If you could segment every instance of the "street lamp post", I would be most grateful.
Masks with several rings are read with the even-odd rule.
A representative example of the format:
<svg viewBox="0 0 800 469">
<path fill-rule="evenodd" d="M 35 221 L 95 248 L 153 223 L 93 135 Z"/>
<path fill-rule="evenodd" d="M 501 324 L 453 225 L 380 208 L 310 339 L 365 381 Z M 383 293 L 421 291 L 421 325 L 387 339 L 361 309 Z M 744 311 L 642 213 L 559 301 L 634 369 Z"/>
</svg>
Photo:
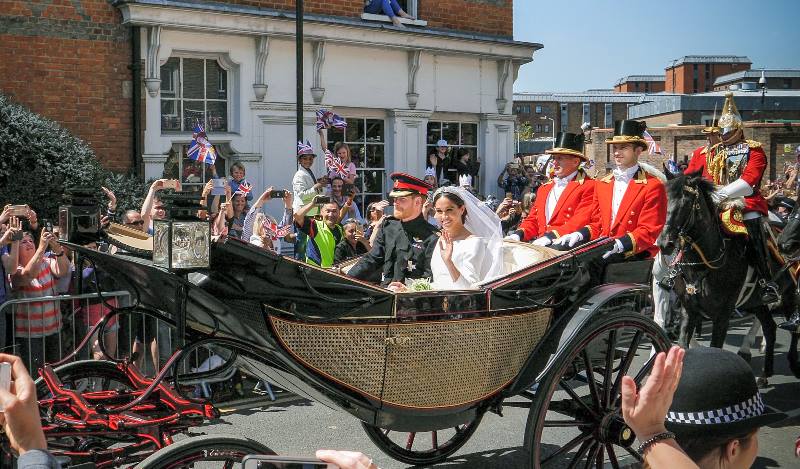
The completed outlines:
<svg viewBox="0 0 800 469">
<path fill-rule="evenodd" d="M 767 82 L 765 76 L 764 70 L 761 71 L 761 76 L 758 82 L 761 89 L 761 106 L 762 120 L 766 120 L 764 116 L 765 104 L 765 95 L 767 91 Z"/>
<path fill-rule="evenodd" d="M 540 120 L 547 120 L 551 121 L 552 140 L 552 144 L 551 149 L 554 148 L 555 140 L 555 123 L 554 119 L 546 116 L 542 116 L 541 115 Z"/>
</svg>

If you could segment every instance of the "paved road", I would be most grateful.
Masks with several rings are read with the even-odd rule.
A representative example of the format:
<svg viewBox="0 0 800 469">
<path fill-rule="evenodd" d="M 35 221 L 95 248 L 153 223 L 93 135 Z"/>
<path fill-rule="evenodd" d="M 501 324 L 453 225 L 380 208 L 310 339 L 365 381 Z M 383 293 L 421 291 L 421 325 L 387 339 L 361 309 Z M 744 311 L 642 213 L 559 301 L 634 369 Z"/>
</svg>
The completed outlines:
<svg viewBox="0 0 800 469">
<path fill-rule="evenodd" d="M 397 469 L 411 467 L 383 455 L 364 433 L 356 420 L 345 413 L 303 400 L 291 400 L 282 404 L 225 416 L 222 421 L 202 429 L 208 433 L 225 433 L 243 435 L 266 444 L 280 454 L 293 455 L 311 455 L 316 448 L 356 449 L 370 455 L 382 469 Z M 522 453 L 523 436 L 528 409 L 513 407 L 514 401 L 507 401 L 502 418 L 493 414 L 488 414 L 468 443 L 449 460 L 436 466 L 444 468 L 524 468 Z M 787 366 L 786 357 L 789 335 L 781 330 L 779 334 L 776 361 L 776 374 L 763 391 L 766 403 L 792 415 L 791 419 L 772 428 L 764 428 L 760 434 L 760 455 L 754 468 L 798 467 L 800 463 L 793 455 L 794 442 L 800 431 L 800 381 L 791 376 Z M 743 326 L 733 328 L 726 347 L 736 351 L 746 330 Z M 756 349 L 752 363 L 755 369 L 759 370 L 763 361 Z"/>
</svg>

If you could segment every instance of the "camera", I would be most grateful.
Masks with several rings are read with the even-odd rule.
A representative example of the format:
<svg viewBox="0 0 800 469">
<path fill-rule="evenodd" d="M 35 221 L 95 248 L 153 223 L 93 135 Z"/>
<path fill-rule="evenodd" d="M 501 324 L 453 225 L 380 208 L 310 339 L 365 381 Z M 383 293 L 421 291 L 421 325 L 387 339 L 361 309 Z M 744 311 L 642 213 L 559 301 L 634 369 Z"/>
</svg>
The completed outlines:
<svg viewBox="0 0 800 469">
<path fill-rule="evenodd" d="M 329 196 L 316 196 L 315 199 L 315 203 L 318 204 L 325 204 L 330 203 L 331 199 Z"/>
<path fill-rule="evenodd" d="M 283 198 L 286 196 L 286 191 L 284 190 L 274 190 L 270 191 L 270 198 L 276 198 L 274 199 Z"/>
</svg>

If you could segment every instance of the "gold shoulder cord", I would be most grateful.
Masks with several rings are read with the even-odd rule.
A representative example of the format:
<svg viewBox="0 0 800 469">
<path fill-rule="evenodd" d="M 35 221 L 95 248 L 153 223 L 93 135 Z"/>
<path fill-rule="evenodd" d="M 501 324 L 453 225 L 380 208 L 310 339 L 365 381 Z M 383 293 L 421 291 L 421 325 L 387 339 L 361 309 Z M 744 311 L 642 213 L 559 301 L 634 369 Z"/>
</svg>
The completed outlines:
<svg viewBox="0 0 800 469">
<path fill-rule="evenodd" d="M 722 184 L 724 171 L 725 171 L 725 162 L 727 155 L 723 145 L 717 144 L 707 152 L 707 165 L 708 171 L 712 178 L 714 183 L 718 185 Z"/>
</svg>

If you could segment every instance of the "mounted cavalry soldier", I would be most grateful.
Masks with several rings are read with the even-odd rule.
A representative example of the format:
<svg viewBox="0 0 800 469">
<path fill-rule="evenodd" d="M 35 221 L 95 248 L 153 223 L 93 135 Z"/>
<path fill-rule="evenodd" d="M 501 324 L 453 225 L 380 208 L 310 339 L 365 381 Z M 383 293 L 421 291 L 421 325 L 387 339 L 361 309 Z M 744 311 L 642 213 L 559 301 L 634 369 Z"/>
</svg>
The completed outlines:
<svg viewBox="0 0 800 469">
<path fill-rule="evenodd" d="M 538 188 L 534 204 L 529 214 L 522 222 L 517 230 L 505 238 L 518 241 L 527 241 L 534 240 L 533 244 L 546 247 L 562 234 L 574 231 L 589 223 L 593 210 L 593 200 L 595 183 L 580 166 L 589 160 L 583 153 L 584 136 L 571 133 L 559 133 L 554 148 L 545 152 L 552 155 L 554 178 Z"/>
<path fill-rule="evenodd" d="M 596 181 L 593 202 L 593 213 L 589 223 L 573 232 L 559 238 L 552 244 L 571 247 L 581 242 L 602 237 L 613 237 L 615 241 L 612 249 L 604 254 L 603 258 L 610 262 L 651 258 L 659 251 L 655 244 L 665 222 L 667 203 L 663 182 L 654 168 L 639 164 L 639 156 L 649 146 L 643 135 L 646 128 L 646 123 L 632 120 L 616 121 L 613 137 L 605 142 L 612 145 L 613 156 L 616 167 L 610 175 Z"/>
<path fill-rule="evenodd" d="M 766 156 L 760 142 L 744 139 L 742 120 L 734 103 L 732 93 L 727 93 L 719 123 L 721 130 L 721 142 L 708 149 L 704 158 L 698 158 L 697 163 L 688 167 L 687 172 L 702 170 L 702 176 L 720 186 L 713 194 L 714 201 L 718 204 L 728 199 L 744 197 L 744 206 L 741 210 L 741 217 L 748 236 L 752 263 L 760 277 L 759 283 L 762 288 L 762 300 L 766 305 L 779 301 L 780 295 L 769 266 L 769 250 L 767 244 L 766 224 L 762 220 L 768 216 L 768 205 L 759 190 L 767 164 Z M 735 231 L 740 223 L 738 214 L 734 212 L 724 217 L 729 221 L 725 223 Z"/>
<path fill-rule="evenodd" d="M 364 255 L 358 263 L 349 270 L 348 275 L 363 280 L 377 282 L 392 289 L 403 287 L 402 283 L 407 279 L 428 278 L 432 276 L 430 263 L 438 238 L 436 229 L 426 221 L 422 213 L 422 207 L 428 193 L 432 189 L 430 185 L 419 179 L 403 173 L 395 173 L 390 176 L 394 181 L 393 191 L 388 195 L 393 199 L 394 215 L 386 218 L 378 229 L 380 230 L 370 252 Z"/>
</svg>

